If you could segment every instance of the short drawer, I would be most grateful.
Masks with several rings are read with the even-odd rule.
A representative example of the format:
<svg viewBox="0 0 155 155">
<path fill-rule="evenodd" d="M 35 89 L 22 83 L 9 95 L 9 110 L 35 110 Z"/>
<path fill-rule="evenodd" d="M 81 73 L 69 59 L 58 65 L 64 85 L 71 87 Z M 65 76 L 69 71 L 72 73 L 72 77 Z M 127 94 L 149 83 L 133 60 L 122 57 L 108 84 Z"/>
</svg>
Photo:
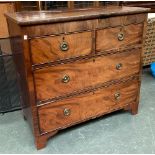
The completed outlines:
<svg viewBox="0 0 155 155">
<path fill-rule="evenodd" d="M 114 111 L 120 108 L 120 109 L 129 104 L 131 104 L 135 102 L 137 95 L 138 87 L 138 82 L 136 80 L 128 82 L 114 85 L 104 88 L 98 90 L 93 93 L 93 92 L 88 93 L 80 95 L 76 97 L 70 98 L 57 102 L 45 105 L 38 108 L 39 121 L 40 125 L 40 129 L 42 133 L 45 132 L 49 132 L 58 129 L 65 128 L 72 125 L 89 119 L 94 118 L 109 112 Z"/>
<path fill-rule="evenodd" d="M 81 90 L 88 87 L 94 87 L 95 85 L 103 83 L 110 80 L 117 79 L 134 74 L 139 72 L 140 66 L 140 56 L 141 50 L 139 49 L 135 49 L 133 50 L 124 52 L 105 56 L 100 56 L 96 58 L 87 60 L 77 61 L 73 63 L 69 63 L 61 65 L 49 67 L 34 71 L 34 77 L 37 96 L 37 100 L 40 101 L 50 99 L 59 96 L 61 96 L 72 93 L 74 91 Z"/>
<path fill-rule="evenodd" d="M 122 27 L 124 28 L 117 26 L 119 27 L 103 29 L 97 31 L 96 42 L 96 51 L 98 52 L 102 51 L 107 50 L 117 49 L 120 48 L 137 44 L 141 44 L 142 42 L 143 28 L 143 24 L 135 24 L 137 25 L 132 24 L 130 25 Z"/>
<path fill-rule="evenodd" d="M 31 39 L 30 43 L 31 47 L 32 60 L 33 64 L 37 64 L 55 61 L 73 57 L 76 57 L 85 55 L 90 54 L 90 53 L 92 49 L 92 33 L 90 32 L 80 32 L 82 33 L 77 33 L 65 35 L 53 36 L 39 38 Z"/>
</svg>

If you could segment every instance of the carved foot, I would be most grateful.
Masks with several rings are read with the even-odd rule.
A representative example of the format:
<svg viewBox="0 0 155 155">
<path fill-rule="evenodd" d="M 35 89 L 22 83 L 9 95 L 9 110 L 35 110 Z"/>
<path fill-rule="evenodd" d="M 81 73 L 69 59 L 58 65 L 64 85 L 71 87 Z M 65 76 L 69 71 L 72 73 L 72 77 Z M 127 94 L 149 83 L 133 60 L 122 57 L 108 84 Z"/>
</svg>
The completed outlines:
<svg viewBox="0 0 155 155">
<path fill-rule="evenodd" d="M 51 132 L 47 134 L 37 137 L 36 138 L 35 142 L 36 146 L 36 147 L 38 150 L 44 148 L 45 147 L 47 142 L 50 137 L 54 136 L 57 132 L 58 131 L 53 131 L 55 132 Z"/>
</svg>

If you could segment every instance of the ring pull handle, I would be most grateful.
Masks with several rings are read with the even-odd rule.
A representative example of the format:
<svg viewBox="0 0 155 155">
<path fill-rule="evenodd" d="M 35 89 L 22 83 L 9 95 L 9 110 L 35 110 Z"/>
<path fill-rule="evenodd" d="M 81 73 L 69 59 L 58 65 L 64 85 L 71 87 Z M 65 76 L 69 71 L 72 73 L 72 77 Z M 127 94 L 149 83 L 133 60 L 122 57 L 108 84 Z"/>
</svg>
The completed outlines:
<svg viewBox="0 0 155 155">
<path fill-rule="evenodd" d="M 69 116 L 71 114 L 71 110 L 67 108 L 65 108 L 63 112 L 65 116 Z"/>
<path fill-rule="evenodd" d="M 116 63 L 116 68 L 117 70 L 121 70 L 123 66 L 123 64 L 122 63 L 118 63 L 117 65 Z"/>
<path fill-rule="evenodd" d="M 121 96 L 120 92 L 117 92 L 114 94 L 115 100 L 119 100 Z"/>
<path fill-rule="evenodd" d="M 70 77 L 68 75 L 64 75 L 63 79 L 62 77 L 62 82 L 64 83 L 68 83 L 70 81 Z"/>
<path fill-rule="evenodd" d="M 118 36 L 118 39 L 119 41 L 123 41 L 124 39 L 124 33 L 123 32 L 119 32 L 117 38 Z"/>
<path fill-rule="evenodd" d="M 65 52 L 69 50 L 69 46 L 67 42 L 63 40 L 60 44 L 60 47 L 61 51 Z"/>
</svg>

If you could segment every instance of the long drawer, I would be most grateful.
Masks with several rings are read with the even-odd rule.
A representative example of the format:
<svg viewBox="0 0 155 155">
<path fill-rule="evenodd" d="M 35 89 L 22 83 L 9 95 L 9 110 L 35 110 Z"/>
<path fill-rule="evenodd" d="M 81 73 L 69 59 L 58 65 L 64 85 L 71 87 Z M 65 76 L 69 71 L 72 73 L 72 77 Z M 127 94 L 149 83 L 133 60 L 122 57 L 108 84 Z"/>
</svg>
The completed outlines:
<svg viewBox="0 0 155 155">
<path fill-rule="evenodd" d="M 96 58 L 87 60 L 77 61 L 73 63 L 69 63 L 61 65 L 49 67 L 34 71 L 34 77 L 37 99 L 39 101 L 50 99 L 58 96 L 62 96 L 70 93 L 74 91 L 81 90 L 85 88 L 94 87 L 95 85 L 103 83 L 110 80 L 117 79 L 134 74 L 139 72 L 140 64 L 140 56 L 141 50 L 139 49 L 135 49 L 133 50 L 124 52 L 105 56 L 100 56 Z"/>
<path fill-rule="evenodd" d="M 38 108 L 38 112 L 39 118 L 40 129 L 42 133 L 47 132 L 49 132 L 58 129 L 64 128 L 85 120 L 93 118 L 101 115 L 108 112 L 123 108 L 125 106 L 134 102 L 135 102 L 137 94 L 138 86 L 138 81 L 134 80 L 134 81 L 127 82 L 114 85 L 104 88 L 97 90 L 97 91 L 84 94 L 78 96 L 73 98 L 69 98 L 61 101 L 45 105 Z"/>
</svg>

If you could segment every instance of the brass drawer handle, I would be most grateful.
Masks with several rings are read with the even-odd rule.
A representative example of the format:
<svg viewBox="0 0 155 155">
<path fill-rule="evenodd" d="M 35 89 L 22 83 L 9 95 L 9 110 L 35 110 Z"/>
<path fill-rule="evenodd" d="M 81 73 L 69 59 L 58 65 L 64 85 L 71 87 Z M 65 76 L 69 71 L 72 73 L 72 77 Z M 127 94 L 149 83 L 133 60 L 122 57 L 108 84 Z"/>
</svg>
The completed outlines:
<svg viewBox="0 0 155 155">
<path fill-rule="evenodd" d="M 123 41 L 124 39 L 124 34 L 125 33 L 122 32 L 118 33 L 118 39 L 119 41 Z"/>
<path fill-rule="evenodd" d="M 122 63 L 118 63 L 116 66 L 117 71 L 118 70 L 121 70 L 123 66 L 123 64 Z"/>
<path fill-rule="evenodd" d="M 68 75 L 64 75 L 63 79 L 62 77 L 62 82 L 64 83 L 68 83 L 70 81 L 70 77 Z"/>
<path fill-rule="evenodd" d="M 65 116 L 69 116 L 71 114 L 71 110 L 67 108 L 65 108 L 64 111 L 63 111 Z"/>
<path fill-rule="evenodd" d="M 115 100 L 119 100 L 121 96 L 120 92 L 116 92 L 114 96 L 115 98 Z"/>
<path fill-rule="evenodd" d="M 61 51 L 65 51 L 64 52 L 68 51 L 69 47 L 68 43 L 65 41 L 63 41 L 60 45 L 60 47 Z"/>
</svg>

